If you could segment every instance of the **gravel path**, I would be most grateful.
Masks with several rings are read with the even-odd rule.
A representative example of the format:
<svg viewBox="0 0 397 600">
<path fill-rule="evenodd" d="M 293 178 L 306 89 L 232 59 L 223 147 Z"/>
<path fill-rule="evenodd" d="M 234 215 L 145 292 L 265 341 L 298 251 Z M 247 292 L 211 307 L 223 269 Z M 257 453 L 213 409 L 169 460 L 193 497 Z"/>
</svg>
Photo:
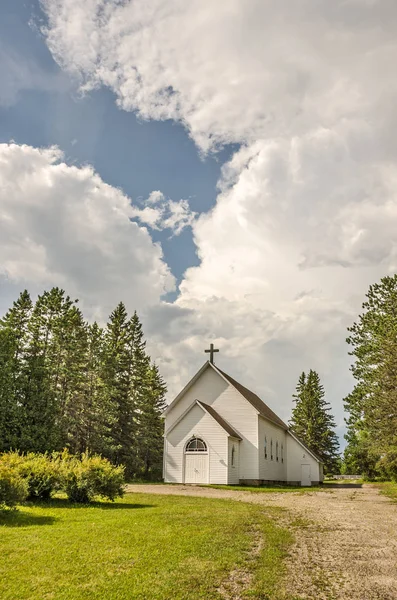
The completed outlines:
<svg viewBox="0 0 397 600">
<path fill-rule="evenodd" d="M 128 492 L 197 496 L 213 498 L 227 498 L 271 507 L 276 506 L 284 508 L 283 524 L 293 528 L 296 541 L 292 547 L 287 560 L 288 573 L 286 598 L 293 600 L 303 599 L 334 600 L 397 600 L 397 505 L 378 493 L 374 486 L 366 485 L 360 488 L 334 488 L 330 490 L 302 493 L 257 493 L 178 485 L 128 485 Z"/>
</svg>

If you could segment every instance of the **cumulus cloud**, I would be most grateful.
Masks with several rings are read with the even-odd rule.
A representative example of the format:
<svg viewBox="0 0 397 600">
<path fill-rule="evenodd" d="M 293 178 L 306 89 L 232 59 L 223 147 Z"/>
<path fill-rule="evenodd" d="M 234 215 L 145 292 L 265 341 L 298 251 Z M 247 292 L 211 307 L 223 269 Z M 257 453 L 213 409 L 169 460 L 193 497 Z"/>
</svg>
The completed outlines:
<svg viewBox="0 0 397 600">
<path fill-rule="evenodd" d="M 286 407 L 300 368 L 318 367 L 324 374 L 341 419 L 341 396 L 349 390 L 347 353 L 344 344 L 345 328 L 358 312 L 368 284 L 397 267 L 397 180 L 394 167 L 397 156 L 396 65 L 397 53 L 395 0 L 309 0 L 301 2 L 261 0 L 197 1 L 161 0 L 125 2 L 98 0 L 40 0 L 49 20 L 45 32 L 48 46 L 59 64 L 75 77 L 84 92 L 105 85 L 114 91 L 121 109 L 130 110 L 147 119 L 173 119 L 183 124 L 201 152 L 213 151 L 232 141 L 241 147 L 223 168 L 216 206 L 192 224 L 200 265 L 188 270 L 182 282 L 170 325 L 157 326 L 163 337 L 156 346 L 161 351 L 169 379 L 175 387 L 180 373 L 191 374 L 198 363 L 192 361 L 207 336 L 219 342 L 232 368 L 281 403 L 280 410 Z M 146 219 L 157 225 L 155 203 L 147 202 Z M 170 352 L 166 339 L 176 340 L 179 332 L 180 343 Z M 152 309 L 168 315 L 171 308 L 161 305 Z"/>
<path fill-rule="evenodd" d="M 36 286 L 60 285 L 71 294 L 81 298 L 93 315 L 100 309 L 102 318 L 122 298 L 131 309 L 140 309 L 159 302 L 160 296 L 174 288 L 174 279 L 163 260 L 160 246 L 153 243 L 146 229 L 131 221 L 133 210 L 130 199 L 119 190 L 108 185 L 89 166 L 81 167 L 69 166 L 62 161 L 62 153 L 57 147 L 40 149 L 12 144 L 0 144 L 0 276 L 20 285 Z"/>
<path fill-rule="evenodd" d="M 186 199 L 175 201 L 165 197 L 161 191 L 152 191 L 147 199 L 142 202 L 143 208 L 135 207 L 132 210 L 132 215 L 142 223 L 148 225 L 151 229 L 160 230 L 170 229 L 173 235 L 178 235 L 187 227 L 192 226 L 196 217 L 196 213 L 190 210 L 189 203 Z"/>
</svg>

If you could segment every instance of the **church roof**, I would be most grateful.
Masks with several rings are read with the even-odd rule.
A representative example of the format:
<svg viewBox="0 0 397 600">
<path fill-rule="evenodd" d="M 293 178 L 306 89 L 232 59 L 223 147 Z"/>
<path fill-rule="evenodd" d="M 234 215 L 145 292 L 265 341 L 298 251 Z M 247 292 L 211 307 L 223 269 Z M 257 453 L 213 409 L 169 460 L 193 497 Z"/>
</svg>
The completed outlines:
<svg viewBox="0 0 397 600">
<path fill-rule="evenodd" d="M 286 430 L 288 430 L 288 427 L 256 394 L 235 380 L 230 376 L 218 368 L 213 365 L 218 372 L 242 394 L 259 413 L 263 417 L 281 427 Z"/>
<path fill-rule="evenodd" d="M 222 428 L 231 436 L 236 438 L 240 440 L 242 439 L 236 430 L 224 419 L 219 414 L 213 407 L 201 401 L 196 402 L 203 407 L 205 411 L 207 411 Z"/>
</svg>

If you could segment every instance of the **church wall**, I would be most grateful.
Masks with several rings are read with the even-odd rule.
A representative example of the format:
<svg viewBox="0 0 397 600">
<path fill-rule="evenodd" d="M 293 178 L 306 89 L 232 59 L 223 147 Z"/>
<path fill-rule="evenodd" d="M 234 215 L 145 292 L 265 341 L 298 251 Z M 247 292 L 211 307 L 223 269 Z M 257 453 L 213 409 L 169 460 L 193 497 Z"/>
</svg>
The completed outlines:
<svg viewBox="0 0 397 600">
<path fill-rule="evenodd" d="M 184 455 L 184 449 L 187 442 L 191 437 L 196 436 L 202 438 L 207 444 L 209 455 L 209 483 L 227 484 L 228 474 L 228 438 L 227 434 L 219 424 L 199 406 L 195 405 L 175 427 L 172 431 L 168 433 L 165 443 L 165 471 L 164 478 L 166 482 L 183 483 Z"/>
<path fill-rule="evenodd" d="M 258 461 L 258 419 L 257 412 L 245 398 L 230 385 L 211 403 L 216 411 L 234 427 L 241 437 L 239 457 L 239 479 L 257 479 L 259 470 Z"/>
<path fill-rule="evenodd" d="M 213 406 L 216 411 L 233 426 L 242 438 L 240 445 L 239 479 L 258 479 L 259 475 L 258 456 L 258 421 L 257 412 L 247 400 L 215 371 L 209 366 L 175 406 L 166 416 L 166 430 L 193 404 L 196 399 Z"/>
<path fill-rule="evenodd" d="M 287 477 L 287 455 L 286 432 L 282 428 L 278 427 L 262 417 L 258 417 L 259 435 L 259 479 L 262 481 L 286 481 Z M 267 443 L 267 458 L 265 458 L 265 436 Z M 273 441 L 273 460 L 271 453 L 271 444 Z M 278 444 L 278 461 L 277 458 L 277 442 Z"/>
<path fill-rule="evenodd" d="M 239 461 L 240 457 L 239 454 L 240 445 L 240 441 L 229 437 L 228 444 L 228 484 L 233 485 L 239 484 Z M 233 455 L 233 447 L 234 449 L 234 458 Z"/>
<path fill-rule="evenodd" d="M 318 461 L 313 458 L 311 454 L 294 439 L 291 435 L 287 434 L 287 473 L 288 481 L 295 482 L 298 486 L 301 481 L 301 472 L 303 464 L 310 465 L 311 475 L 311 481 L 313 485 L 322 481 L 322 471 L 321 466 Z"/>
</svg>

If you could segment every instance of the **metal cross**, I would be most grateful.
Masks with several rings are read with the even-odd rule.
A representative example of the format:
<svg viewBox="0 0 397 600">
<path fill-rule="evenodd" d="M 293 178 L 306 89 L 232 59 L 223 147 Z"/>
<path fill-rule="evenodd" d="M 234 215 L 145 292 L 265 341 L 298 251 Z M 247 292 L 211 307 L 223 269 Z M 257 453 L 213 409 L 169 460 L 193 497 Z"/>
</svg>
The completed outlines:
<svg viewBox="0 0 397 600">
<path fill-rule="evenodd" d="M 210 349 L 205 349 L 205 353 L 210 353 L 210 363 L 213 364 L 214 364 L 214 354 L 215 352 L 219 352 L 219 349 L 214 349 L 214 346 L 212 342 L 210 345 Z"/>
</svg>

